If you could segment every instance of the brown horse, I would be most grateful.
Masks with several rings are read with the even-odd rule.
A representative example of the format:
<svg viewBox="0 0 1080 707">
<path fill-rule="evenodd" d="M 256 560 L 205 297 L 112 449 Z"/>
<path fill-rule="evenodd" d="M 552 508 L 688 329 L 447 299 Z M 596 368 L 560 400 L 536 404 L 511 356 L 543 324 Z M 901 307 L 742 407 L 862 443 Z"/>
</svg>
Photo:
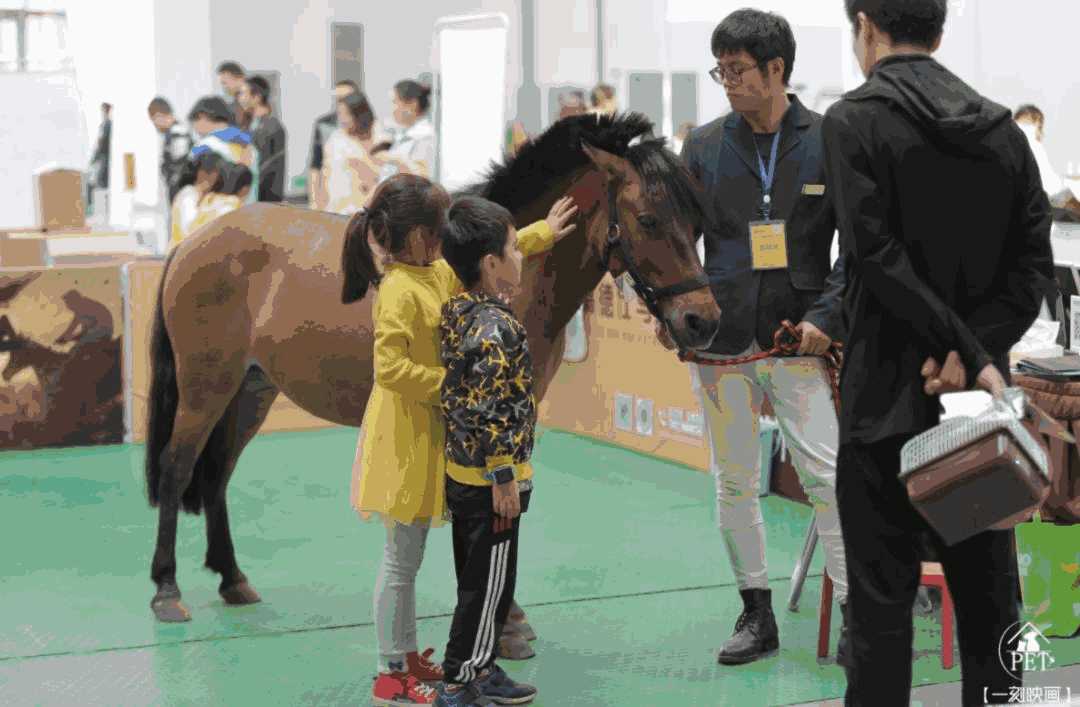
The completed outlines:
<svg viewBox="0 0 1080 707">
<path fill-rule="evenodd" d="M 157 544 L 151 567 L 157 592 L 150 606 L 161 621 L 189 620 L 176 579 L 175 544 L 179 509 L 197 513 L 205 507 L 208 544 L 205 566 L 221 575 L 220 594 L 228 604 L 246 604 L 260 600 L 235 561 L 226 508 L 226 486 L 242 449 L 253 437 L 279 392 L 312 414 L 345 425 L 360 426 L 373 382 L 372 294 L 352 305 L 341 304 L 344 276 L 341 261 L 346 238 L 367 237 L 361 233 L 347 233 L 348 218 L 283 206 L 258 204 L 225 215 L 179 245 L 168 258 L 159 291 L 152 345 L 152 371 L 146 466 L 150 504 L 160 506 Z M 579 206 L 577 232 L 559 242 L 551 252 L 528 261 L 514 309 L 526 326 L 535 367 L 537 395 L 542 397 L 562 358 L 564 327 L 605 273 L 630 271 L 651 307 L 685 349 L 707 347 L 718 329 L 720 312 L 709 289 L 693 243 L 702 216 L 691 177 L 659 139 L 629 143 L 652 131 L 652 125 L 641 115 L 613 117 L 581 116 L 560 121 L 470 191 L 508 207 L 520 226 L 544 218 L 554 201 L 569 192 Z"/>
</svg>

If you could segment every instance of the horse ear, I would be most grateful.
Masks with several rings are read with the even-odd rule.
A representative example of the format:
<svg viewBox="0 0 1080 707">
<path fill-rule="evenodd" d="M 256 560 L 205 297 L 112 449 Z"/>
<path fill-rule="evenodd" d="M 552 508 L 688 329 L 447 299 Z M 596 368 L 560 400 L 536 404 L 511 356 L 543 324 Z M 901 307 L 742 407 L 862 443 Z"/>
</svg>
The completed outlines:
<svg viewBox="0 0 1080 707">
<path fill-rule="evenodd" d="M 626 161 L 622 158 L 614 154 L 590 145 L 583 141 L 581 145 L 583 151 L 593 164 L 610 177 L 616 180 L 622 180 L 626 174 Z"/>
</svg>

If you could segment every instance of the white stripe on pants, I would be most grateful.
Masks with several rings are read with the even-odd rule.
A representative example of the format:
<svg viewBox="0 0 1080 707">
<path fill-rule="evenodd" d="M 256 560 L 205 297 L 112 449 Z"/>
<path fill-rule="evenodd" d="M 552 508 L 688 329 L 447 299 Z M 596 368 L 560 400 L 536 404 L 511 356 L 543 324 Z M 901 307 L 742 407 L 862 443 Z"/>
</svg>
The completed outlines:
<svg viewBox="0 0 1080 707">
<path fill-rule="evenodd" d="M 477 678 L 476 668 L 487 662 L 494 647 L 494 630 L 496 609 L 501 599 L 505 584 L 507 561 L 511 542 L 507 540 L 494 546 L 491 551 L 491 555 L 487 588 L 479 626 L 471 657 L 460 666 L 459 679 L 462 683 L 468 683 Z"/>
<path fill-rule="evenodd" d="M 837 599 L 842 602 L 847 596 L 846 567 L 835 494 L 835 473 L 838 438 L 837 419 L 824 361 L 817 357 L 772 358 L 731 367 L 690 365 L 692 382 L 702 404 L 711 449 L 711 469 L 716 483 L 717 520 L 740 589 L 763 589 L 768 587 L 764 529 L 759 496 L 761 481 L 759 433 L 759 418 L 764 397 L 768 396 L 801 483 L 814 509 L 827 572 L 834 582 Z M 761 351 L 755 344 L 749 353 Z"/>
<path fill-rule="evenodd" d="M 374 592 L 374 613 L 377 635 L 379 658 L 378 669 L 380 673 L 405 671 L 406 653 L 417 651 L 415 582 L 423 557 L 429 527 L 426 523 L 408 525 L 392 522 L 387 528 L 387 538 Z"/>
</svg>

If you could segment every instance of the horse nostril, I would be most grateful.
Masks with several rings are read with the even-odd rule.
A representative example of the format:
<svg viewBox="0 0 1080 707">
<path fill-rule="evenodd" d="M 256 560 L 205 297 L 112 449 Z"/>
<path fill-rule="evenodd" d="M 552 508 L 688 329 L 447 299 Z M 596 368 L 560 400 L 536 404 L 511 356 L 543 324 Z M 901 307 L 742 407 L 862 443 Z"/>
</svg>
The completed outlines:
<svg viewBox="0 0 1080 707">
<path fill-rule="evenodd" d="M 719 328 L 719 323 L 692 313 L 687 313 L 684 317 L 684 325 L 689 337 L 691 346 L 696 347 L 700 347 L 710 345 Z"/>
</svg>

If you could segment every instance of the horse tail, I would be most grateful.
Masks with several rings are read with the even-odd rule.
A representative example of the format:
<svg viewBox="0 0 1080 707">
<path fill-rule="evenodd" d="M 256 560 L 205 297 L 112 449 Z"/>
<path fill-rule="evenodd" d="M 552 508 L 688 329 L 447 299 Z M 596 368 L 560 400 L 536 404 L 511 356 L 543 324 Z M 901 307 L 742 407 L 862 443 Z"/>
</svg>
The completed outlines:
<svg viewBox="0 0 1080 707">
<path fill-rule="evenodd" d="M 381 278 L 375 264 L 374 255 L 368 241 L 367 235 L 371 220 L 369 211 L 363 210 L 353 215 L 347 226 L 342 256 L 342 266 L 344 277 L 342 293 L 342 303 L 347 304 L 363 299 L 372 285 L 377 287 Z"/>
<path fill-rule="evenodd" d="M 163 306 L 163 291 L 174 250 L 166 259 L 158 289 L 156 306 L 151 337 L 151 380 L 148 405 L 145 471 L 150 507 L 156 507 L 159 502 L 159 488 L 162 471 L 162 454 L 171 437 L 178 406 L 178 391 L 174 350 L 165 325 Z"/>
</svg>

